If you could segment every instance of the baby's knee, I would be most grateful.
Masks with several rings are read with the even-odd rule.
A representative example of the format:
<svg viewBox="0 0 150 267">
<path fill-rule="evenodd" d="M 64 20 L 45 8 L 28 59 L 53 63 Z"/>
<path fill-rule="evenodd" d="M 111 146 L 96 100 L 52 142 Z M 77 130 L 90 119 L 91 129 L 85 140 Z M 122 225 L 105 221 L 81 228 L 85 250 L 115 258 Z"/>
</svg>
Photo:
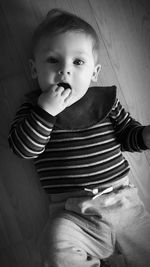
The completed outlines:
<svg viewBox="0 0 150 267">
<path fill-rule="evenodd" d="M 61 237 L 62 229 L 62 220 L 59 218 L 52 218 L 54 219 L 49 219 L 45 226 L 43 231 L 42 232 L 38 241 L 38 247 L 41 258 L 41 266 L 46 267 L 52 267 L 59 266 L 59 264 L 54 264 L 58 261 L 56 258 L 57 252 L 59 248 L 60 246 L 61 248 L 62 235 Z"/>
</svg>

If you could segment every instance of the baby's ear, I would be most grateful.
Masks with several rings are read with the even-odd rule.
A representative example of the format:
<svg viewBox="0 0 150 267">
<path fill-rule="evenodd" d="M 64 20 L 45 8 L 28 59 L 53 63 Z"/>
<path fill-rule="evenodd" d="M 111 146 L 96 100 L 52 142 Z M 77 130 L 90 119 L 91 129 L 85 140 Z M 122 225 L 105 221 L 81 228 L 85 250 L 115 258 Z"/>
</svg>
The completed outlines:
<svg viewBox="0 0 150 267">
<path fill-rule="evenodd" d="M 31 73 L 31 77 L 34 79 L 38 78 L 37 77 L 37 73 L 36 69 L 35 62 L 33 59 L 29 59 L 29 65 Z"/>
<path fill-rule="evenodd" d="M 97 64 L 94 68 L 93 75 L 92 76 L 92 80 L 93 82 L 97 82 L 98 76 L 101 69 L 101 65 L 99 64 Z"/>
</svg>

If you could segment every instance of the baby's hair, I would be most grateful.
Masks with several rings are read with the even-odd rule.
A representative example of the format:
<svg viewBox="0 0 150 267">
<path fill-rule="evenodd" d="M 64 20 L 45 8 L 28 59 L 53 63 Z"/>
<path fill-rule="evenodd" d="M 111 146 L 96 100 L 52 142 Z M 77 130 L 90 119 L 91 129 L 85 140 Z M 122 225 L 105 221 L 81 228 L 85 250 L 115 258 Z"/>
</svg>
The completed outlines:
<svg viewBox="0 0 150 267">
<path fill-rule="evenodd" d="M 63 10 L 59 9 L 53 9 L 48 12 L 48 13 L 46 17 L 42 22 L 36 29 L 33 35 L 32 46 L 32 56 L 34 57 L 37 45 L 42 37 L 49 36 L 56 36 L 56 35 L 68 32 L 72 32 L 72 31 L 76 32 L 80 32 L 90 36 L 93 42 L 93 52 L 97 62 L 97 60 L 99 51 L 99 40 L 96 32 L 92 26 L 81 18 L 73 14 Z"/>
</svg>

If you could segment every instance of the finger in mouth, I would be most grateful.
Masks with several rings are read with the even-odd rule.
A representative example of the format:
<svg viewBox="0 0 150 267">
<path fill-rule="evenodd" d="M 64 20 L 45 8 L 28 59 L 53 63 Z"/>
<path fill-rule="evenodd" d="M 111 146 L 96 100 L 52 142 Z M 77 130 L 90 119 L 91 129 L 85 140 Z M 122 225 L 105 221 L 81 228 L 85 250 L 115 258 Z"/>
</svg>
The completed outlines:
<svg viewBox="0 0 150 267">
<path fill-rule="evenodd" d="M 62 83 L 58 83 L 57 85 L 63 87 L 65 89 L 66 89 L 70 88 L 71 90 L 71 87 L 69 83 L 60 82 Z"/>
</svg>

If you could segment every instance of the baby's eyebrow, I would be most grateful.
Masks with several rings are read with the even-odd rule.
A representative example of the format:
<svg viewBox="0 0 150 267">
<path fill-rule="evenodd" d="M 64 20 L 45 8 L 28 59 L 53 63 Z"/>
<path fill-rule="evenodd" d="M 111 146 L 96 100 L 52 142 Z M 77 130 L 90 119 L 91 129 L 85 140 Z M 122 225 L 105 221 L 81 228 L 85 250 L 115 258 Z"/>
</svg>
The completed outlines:
<svg viewBox="0 0 150 267">
<path fill-rule="evenodd" d="M 89 56 L 89 54 L 87 52 L 78 50 L 74 52 L 80 55 L 84 55 Z"/>
<path fill-rule="evenodd" d="M 43 52 L 51 55 L 52 53 L 52 55 L 55 54 L 57 55 L 59 53 L 54 50 L 50 49 L 44 49 Z"/>
<path fill-rule="evenodd" d="M 75 56 L 78 57 L 82 57 L 86 59 L 89 59 L 90 57 L 89 53 L 85 51 L 76 51 Z"/>
</svg>

